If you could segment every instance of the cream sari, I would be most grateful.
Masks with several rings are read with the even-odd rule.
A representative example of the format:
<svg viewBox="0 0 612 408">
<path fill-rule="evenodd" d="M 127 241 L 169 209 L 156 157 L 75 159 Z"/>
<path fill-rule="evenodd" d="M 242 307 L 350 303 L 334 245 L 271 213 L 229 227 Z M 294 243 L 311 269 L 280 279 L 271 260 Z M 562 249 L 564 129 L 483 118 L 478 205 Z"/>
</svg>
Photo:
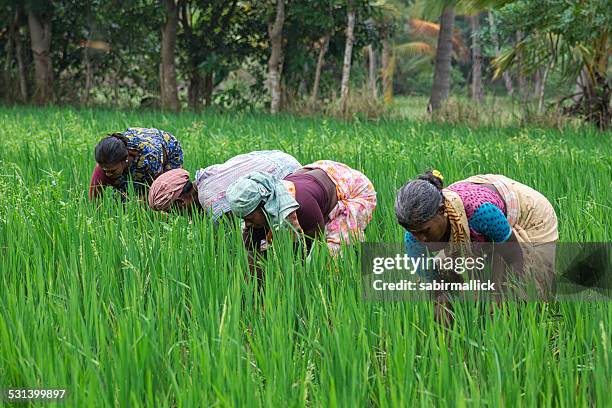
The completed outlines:
<svg viewBox="0 0 612 408">
<path fill-rule="evenodd" d="M 532 279 L 541 294 L 549 291 L 554 280 L 555 268 L 555 243 L 558 239 L 558 223 L 556 214 L 550 202 L 539 192 L 523 184 L 502 175 L 487 174 L 470 177 L 462 181 L 478 184 L 490 184 L 495 187 L 505 202 L 506 206 L 506 217 L 523 251 L 524 269 L 525 277 Z M 470 238 L 468 220 L 460 197 L 451 190 L 443 189 L 447 210 L 451 224 L 451 253 L 458 249 L 462 243 L 464 248 L 470 244 Z M 449 215 L 453 212 L 457 213 L 455 219 Z"/>
</svg>

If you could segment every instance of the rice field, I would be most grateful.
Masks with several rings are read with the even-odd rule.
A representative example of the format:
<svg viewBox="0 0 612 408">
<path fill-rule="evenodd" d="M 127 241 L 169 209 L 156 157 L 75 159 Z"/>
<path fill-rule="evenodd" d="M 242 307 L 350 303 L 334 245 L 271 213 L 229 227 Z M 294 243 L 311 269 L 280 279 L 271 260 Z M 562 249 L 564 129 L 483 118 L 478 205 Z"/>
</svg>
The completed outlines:
<svg viewBox="0 0 612 408">
<path fill-rule="evenodd" d="M 483 172 L 502 173 L 538 189 L 549 198 L 558 213 L 561 242 L 609 242 L 612 238 L 612 135 L 583 130 L 556 131 L 518 128 L 474 129 L 401 121 L 343 123 L 332 120 L 233 114 L 171 114 L 68 109 L 0 108 L 0 388 L 66 388 L 65 406 L 172 406 L 323 406 L 327 407 L 484 406 L 609 406 L 612 381 L 612 304 L 604 303 L 509 304 L 493 317 L 474 304 L 457 303 L 455 324 L 448 329 L 434 322 L 431 303 L 371 302 L 362 298 L 358 253 L 350 252 L 337 264 L 318 246 L 310 263 L 295 262 L 289 240 L 280 238 L 265 266 L 266 280 L 261 295 L 245 277 L 248 261 L 236 226 L 223 225 L 217 229 L 204 217 L 166 217 L 151 212 L 137 199 L 121 206 L 108 195 L 99 205 L 88 202 L 87 194 L 95 144 L 104 134 L 131 126 L 157 127 L 174 133 L 183 143 L 186 167 L 190 172 L 246 151 L 278 148 L 294 155 L 303 165 L 322 158 L 340 161 L 364 172 L 378 189 L 378 206 L 365 237 L 372 242 L 401 242 L 403 231 L 394 219 L 393 204 L 396 190 L 408 179 L 428 168 L 438 168 L 449 182 Z M 32 405 L 55 405 L 38 401 Z"/>
</svg>

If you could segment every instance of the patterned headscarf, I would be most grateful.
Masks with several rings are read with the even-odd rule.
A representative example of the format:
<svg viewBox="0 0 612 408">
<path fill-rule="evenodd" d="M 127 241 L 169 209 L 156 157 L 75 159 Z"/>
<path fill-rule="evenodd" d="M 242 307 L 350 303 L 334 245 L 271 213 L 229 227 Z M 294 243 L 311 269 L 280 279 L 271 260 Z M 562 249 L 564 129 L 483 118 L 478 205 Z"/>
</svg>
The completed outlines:
<svg viewBox="0 0 612 408">
<path fill-rule="evenodd" d="M 149 191 L 148 200 L 149 205 L 153 210 L 160 211 L 165 211 L 169 209 L 173 202 L 178 199 L 185 185 L 189 181 L 190 173 L 181 168 L 182 169 L 174 169 L 161 174 L 152 184 Z"/>
<path fill-rule="evenodd" d="M 245 176 L 241 177 L 229 186 L 226 193 L 226 197 L 228 201 L 233 214 L 241 218 L 243 218 L 251 213 L 263 202 L 265 211 L 270 220 L 272 226 L 280 226 L 285 220 L 288 215 L 300 207 L 299 205 L 289 193 L 281 180 L 276 179 L 270 174 L 262 172 L 253 172 Z"/>
</svg>

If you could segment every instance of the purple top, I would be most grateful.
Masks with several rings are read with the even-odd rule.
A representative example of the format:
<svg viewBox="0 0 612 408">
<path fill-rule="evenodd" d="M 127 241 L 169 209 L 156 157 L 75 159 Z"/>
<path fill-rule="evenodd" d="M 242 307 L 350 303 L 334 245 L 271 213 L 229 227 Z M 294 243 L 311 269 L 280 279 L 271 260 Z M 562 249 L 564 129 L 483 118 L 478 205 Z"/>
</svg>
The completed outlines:
<svg viewBox="0 0 612 408">
<path fill-rule="evenodd" d="M 312 243 L 312 239 L 325 230 L 325 225 L 328 221 L 328 215 L 337 203 L 336 186 L 323 170 L 317 169 L 300 169 L 297 173 L 291 174 L 283 179 L 293 183 L 295 187 L 296 196 L 295 198 L 300 207 L 296 210 L 296 214 L 299 224 L 307 238 L 308 251 Z M 259 250 L 261 241 L 265 239 L 268 230 L 262 228 L 249 231 L 243 236 L 247 248 Z"/>
<path fill-rule="evenodd" d="M 491 238 L 482 233 L 483 229 L 478 227 L 479 221 L 482 211 L 491 205 L 495 207 L 505 216 L 506 212 L 506 207 L 504 201 L 498 193 L 483 185 L 466 182 L 457 182 L 446 188 L 458 194 L 463 202 L 465 210 L 470 226 L 470 236 L 472 241 L 479 242 L 488 242 Z M 507 235 L 506 226 L 503 225 L 505 232 L 500 232 Z"/>
<path fill-rule="evenodd" d="M 326 222 L 328 221 L 327 217 L 333 208 L 332 207 L 334 201 L 332 195 L 336 195 L 335 186 L 326 174 L 321 170 L 310 170 L 306 173 L 298 174 L 291 174 L 283 179 L 294 183 L 296 192 L 296 200 L 300 206 L 296 213 L 300 225 L 307 236 L 313 237 L 318 233 L 324 231 Z"/>
</svg>

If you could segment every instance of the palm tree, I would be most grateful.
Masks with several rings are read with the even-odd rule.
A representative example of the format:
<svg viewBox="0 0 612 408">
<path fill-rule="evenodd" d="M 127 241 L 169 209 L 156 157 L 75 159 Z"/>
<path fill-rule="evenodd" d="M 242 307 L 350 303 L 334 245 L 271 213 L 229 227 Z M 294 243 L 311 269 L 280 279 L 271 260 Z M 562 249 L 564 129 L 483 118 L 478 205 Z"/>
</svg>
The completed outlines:
<svg viewBox="0 0 612 408">
<path fill-rule="evenodd" d="M 454 31 L 454 22 L 457 3 L 455 0 L 441 0 L 421 1 L 417 0 L 413 5 L 413 10 L 418 12 L 418 15 L 426 18 L 430 18 L 434 16 L 439 16 L 439 25 L 434 25 L 433 23 L 423 24 L 422 30 L 425 32 L 434 32 L 434 26 L 437 37 L 437 43 L 435 49 L 435 60 L 433 81 L 429 104 L 427 110 L 430 112 L 441 108 L 443 101 L 447 99 L 450 91 L 450 82 L 451 62 L 453 55 L 453 47 L 457 48 L 457 44 L 461 42 L 460 35 Z"/>
<path fill-rule="evenodd" d="M 394 45 L 389 66 L 388 76 L 391 83 L 396 65 L 396 59 L 399 57 L 426 57 L 425 60 L 434 58 L 437 53 L 437 41 L 440 31 L 440 25 L 435 23 L 419 19 L 413 18 L 406 21 L 408 28 L 408 33 L 413 40 L 405 43 Z M 459 32 L 453 32 L 451 40 L 452 58 L 457 59 L 463 59 L 468 52 L 462 40 Z M 390 101 L 392 97 L 392 86 L 389 86 L 388 91 L 385 95 Z"/>
<path fill-rule="evenodd" d="M 419 19 L 414 17 L 423 15 L 426 4 L 422 1 L 417 1 L 406 7 L 403 3 L 396 0 L 387 0 L 380 4 L 381 11 L 377 24 L 379 29 L 382 45 L 382 65 L 381 72 L 384 100 L 386 104 L 391 104 L 393 100 L 393 78 L 398 58 L 403 57 L 425 57 L 425 60 L 435 57 L 437 50 L 437 41 L 440 31 L 440 25 L 435 23 Z M 398 22 L 407 29 L 410 41 L 404 43 L 396 44 L 390 33 L 391 26 Z M 461 58 L 467 53 L 459 32 L 453 32 L 451 38 L 452 48 L 451 53 L 454 58 Z M 424 61 L 420 58 L 419 62 Z"/>
<path fill-rule="evenodd" d="M 435 61 L 435 65 L 432 89 L 428 107 L 428 111 L 431 112 L 440 109 L 444 100 L 448 98 L 450 87 L 450 76 L 452 49 L 452 38 L 455 15 L 455 5 L 453 1 L 445 7 L 440 18 L 440 29 Z"/>
</svg>

